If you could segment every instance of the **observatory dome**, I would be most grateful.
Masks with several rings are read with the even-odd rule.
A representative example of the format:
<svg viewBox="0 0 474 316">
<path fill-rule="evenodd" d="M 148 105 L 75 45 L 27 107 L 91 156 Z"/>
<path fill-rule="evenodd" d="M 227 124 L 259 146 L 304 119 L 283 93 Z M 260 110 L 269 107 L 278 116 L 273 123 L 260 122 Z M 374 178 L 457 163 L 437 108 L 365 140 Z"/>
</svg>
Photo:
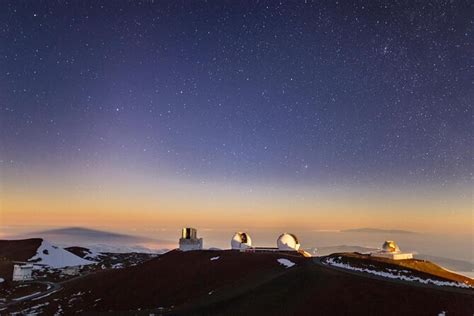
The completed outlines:
<svg viewBox="0 0 474 316">
<path fill-rule="evenodd" d="M 382 247 L 383 251 L 393 253 L 400 252 L 400 250 L 397 244 L 393 241 L 385 241 Z"/>
<path fill-rule="evenodd" d="M 231 241 L 231 248 L 236 250 L 245 249 L 251 247 L 252 244 L 250 236 L 246 233 L 242 232 L 238 232 L 236 233 L 235 233 Z"/>
<path fill-rule="evenodd" d="M 294 251 L 299 249 L 300 247 L 299 241 L 295 235 L 287 233 L 282 233 L 277 240 L 277 246 L 279 250 L 290 251 Z"/>
</svg>

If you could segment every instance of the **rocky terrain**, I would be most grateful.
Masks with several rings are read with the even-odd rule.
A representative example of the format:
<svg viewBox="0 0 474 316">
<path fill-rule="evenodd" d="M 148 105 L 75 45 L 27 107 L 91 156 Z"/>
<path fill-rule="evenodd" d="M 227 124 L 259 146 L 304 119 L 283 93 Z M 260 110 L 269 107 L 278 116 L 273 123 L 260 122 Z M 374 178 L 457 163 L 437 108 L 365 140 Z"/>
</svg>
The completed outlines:
<svg viewBox="0 0 474 316">
<path fill-rule="evenodd" d="M 355 253 L 340 253 L 322 257 L 305 257 L 295 252 L 256 252 L 252 253 L 226 250 L 208 250 L 184 252 L 173 250 L 162 255 L 97 253 L 85 247 L 71 247 L 66 250 L 78 262 L 93 262 L 79 267 L 77 275 L 64 276 L 62 268 L 44 267 L 35 270 L 35 282 L 15 283 L 7 280 L 0 284 L 1 291 L 0 314 L 30 314 L 63 315 L 98 313 L 114 315 L 271 315 L 305 315 L 317 313 L 323 315 L 435 315 L 445 313 L 449 315 L 470 315 L 474 312 L 472 280 L 445 270 L 425 260 L 413 260 L 393 261 Z M 5 249 L 12 249 L 12 244 L 4 242 L 5 248 L 0 253 L 8 253 L 9 260 L 34 258 L 44 242 L 40 240 L 15 241 L 18 248 L 14 254 Z"/>
</svg>

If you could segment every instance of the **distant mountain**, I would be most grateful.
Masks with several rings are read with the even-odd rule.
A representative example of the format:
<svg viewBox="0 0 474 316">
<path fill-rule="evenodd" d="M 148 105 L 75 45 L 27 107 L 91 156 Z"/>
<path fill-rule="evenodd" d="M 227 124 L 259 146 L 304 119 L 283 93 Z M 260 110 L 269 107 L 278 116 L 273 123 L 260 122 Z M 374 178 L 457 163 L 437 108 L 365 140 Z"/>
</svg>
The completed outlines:
<svg viewBox="0 0 474 316">
<path fill-rule="evenodd" d="M 415 254 L 415 257 L 419 259 L 427 260 L 435 263 L 445 268 L 453 271 L 464 272 L 473 272 L 474 270 L 474 263 L 467 261 L 447 258 L 443 257 L 433 256 L 422 254 Z"/>
<path fill-rule="evenodd" d="M 98 230 L 91 229 L 80 227 L 70 227 L 66 228 L 54 229 L 43 231 L 30 233 L 30 235 L 41 236 L 53 236 L 60 237 L 58 236 L 84 238 L 98 240 L 126 240 L 130 242 L 134 241 L 137 242 L 151 241 L 151 239 L 146 237 L 137 236 Z"/>
<path fill-rule="evenodd" d="M 22 235 L 21 238 L 36 237 L 43 238 L 65 247 L 72 246 L 84 246 L 90 249 L 92 248 L 96 251 L 103 252 L 154 252 L 158 249 L 171 249 L 175 247 L 177 243 L 167 240 L 155 239 L 142 236 L 131 235 L 79 227 L 67 227 L 42 231 L 38 231 Z"/>
<path fill-rule="evenodd" d="M 353 229 L 341 230 L 341 232 L 363 233 L 379 233 L 398 234 L 418 234 L 415 232 L 405 230 L 391 229 L 387 229 L 367 228 L 355 228 L 357 229 Z"/>
<path fill-rule="evenodd" d="M 360 246 L 350 245 L 337 245 L 335 246 L 317 247 L 309 248 L 305 249 L 306 251 L 315 256 L 324 256 L 329 255 L 334 253 L 353 252 L 365 253 L 373 251 L 378 250 L 377 248 L 372 248 Z"/>
</svg>

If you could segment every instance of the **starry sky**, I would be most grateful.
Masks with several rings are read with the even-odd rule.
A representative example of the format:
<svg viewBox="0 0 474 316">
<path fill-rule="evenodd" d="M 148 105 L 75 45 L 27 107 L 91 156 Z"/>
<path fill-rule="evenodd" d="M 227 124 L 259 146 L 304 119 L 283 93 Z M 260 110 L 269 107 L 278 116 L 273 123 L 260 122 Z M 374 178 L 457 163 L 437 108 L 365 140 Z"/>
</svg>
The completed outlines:
<svg viewBox="0 0 474 316">
<path fill-rule="evenodd" d="M 472 231 L 472 67 L 472 40 L 471 5 L 466 1 L 305 1 L 1 1 L 0 22 L 0 157 L 2 184 L 2 220 L 5 226 L 17 223 L 63 225 L 73 222 L 89 226 L 107 222 L 111 225 L 215 226 L 236 224 L 329 229 L 371 226 L 420 230 Z"/>
</svg>

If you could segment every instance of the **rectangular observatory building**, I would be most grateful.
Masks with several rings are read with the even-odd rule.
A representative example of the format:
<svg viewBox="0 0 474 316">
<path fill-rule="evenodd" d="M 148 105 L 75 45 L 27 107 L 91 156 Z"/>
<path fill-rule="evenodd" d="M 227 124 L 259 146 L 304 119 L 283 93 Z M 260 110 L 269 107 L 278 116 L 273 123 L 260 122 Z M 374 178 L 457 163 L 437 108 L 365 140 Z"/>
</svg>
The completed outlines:
<svg viewBox="0 0 474 316">
<path fill-rule="evenodd" d="M 203 242 L 202 238 L 197 238 L 197 230 L 194 228 L 183 228 L 181 237 L 179 240 L 179 249 L 183 251 L 197 250 L 201 250 L 203 246 Z"/>
</svg>

